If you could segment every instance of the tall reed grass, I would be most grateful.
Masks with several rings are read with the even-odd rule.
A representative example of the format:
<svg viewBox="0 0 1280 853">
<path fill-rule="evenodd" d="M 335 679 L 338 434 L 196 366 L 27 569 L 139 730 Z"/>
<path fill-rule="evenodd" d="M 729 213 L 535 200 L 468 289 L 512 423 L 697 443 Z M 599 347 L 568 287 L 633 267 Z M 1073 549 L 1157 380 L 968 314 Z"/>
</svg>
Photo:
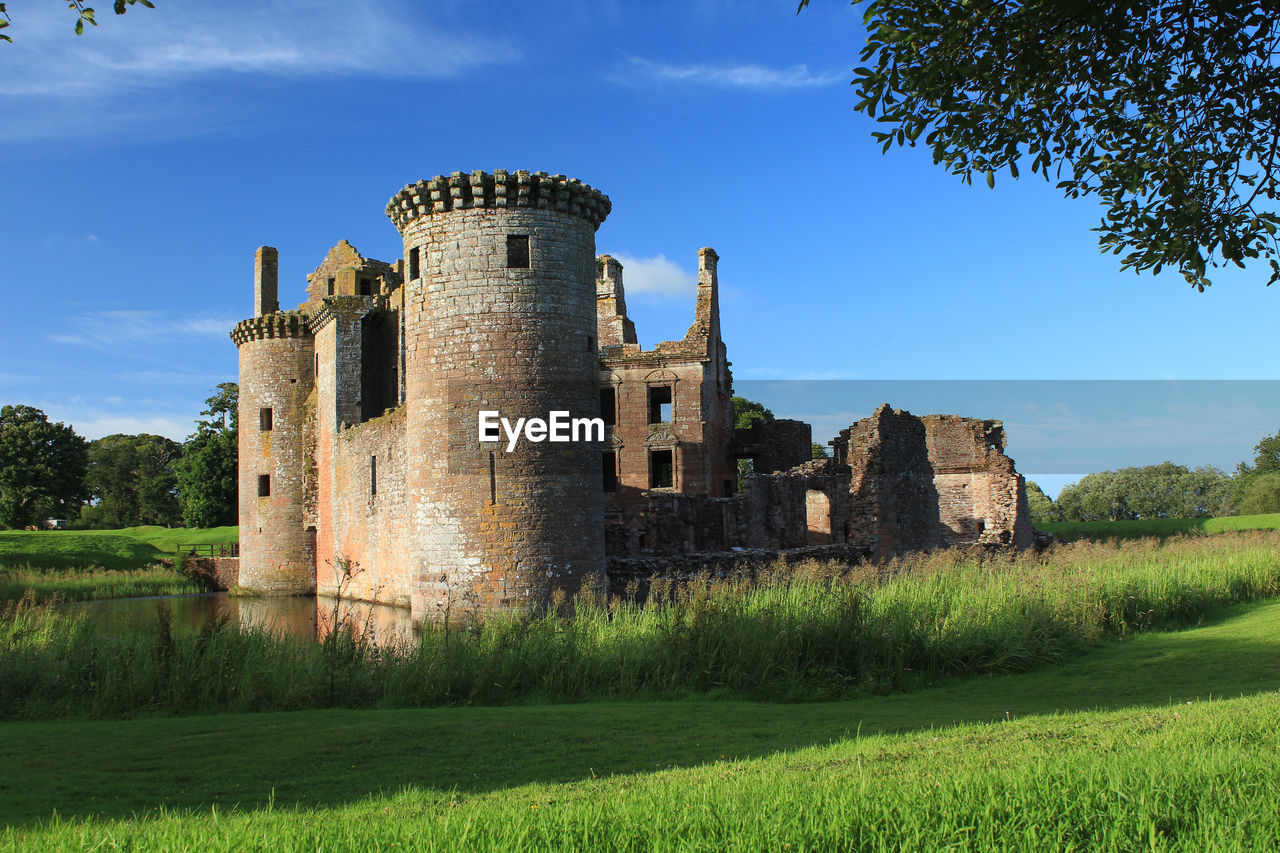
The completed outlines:
<svg viewBox="0 0 1280 853">
<path fill-rule="evenodd" d="M 1217 606 L 1280 593 L 1280 532 L 1250 532 L 1205 538 L 1102 544 L 1084 542 L 1058 546 L 1043 554 L 988 556 L 952 551 L 906 558 L 883 566 L 780 562 L 750 578 L 655 579 L 645 602 L 585 592 L 560 610 L 489 615 L 465 607 L 448 622 L 426 624 L 415 642 L 377 642 L 371 633 L 346 623 L 317 644 L 215 622 L 193 637 L 166 630 L 163 607 L 157 615 L 157 630 L 109 634 L 87 621 L 38 606 L 30 599 L 8 606 L 0 623 L 0 717 L 125 716 L 149 711 L 184 712 L 276 710 L 329 706 L 400 707 L 537 700 L 567 701 L 601 697 L 671 697 L 699 693 L 796 700 L 899 689 L 951 674 L 1018 671 L 1063 659 L 1072 649 L 1131 632 L 1191 624 Z"/>
</svg>

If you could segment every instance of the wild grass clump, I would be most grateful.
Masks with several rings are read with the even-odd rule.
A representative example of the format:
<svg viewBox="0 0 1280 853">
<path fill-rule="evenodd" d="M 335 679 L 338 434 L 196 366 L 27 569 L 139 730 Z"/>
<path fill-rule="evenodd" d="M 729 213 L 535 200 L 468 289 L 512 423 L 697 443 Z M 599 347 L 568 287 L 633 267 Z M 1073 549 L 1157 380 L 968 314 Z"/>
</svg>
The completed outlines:
<svg viewBox="0 0 1280 853">
<path fill-rule="evenodd" d="M 487 615 L 474 607 L 451 608 L 453 620 L 425 625 L 415 641 L 377 641 L 372 632 L 335 616 L 336 627 L 320 645 L 213 622 L 195 637 L 174 634 L 159 611 L 155 631 L 128 629 L 110 635 L 83 619 L 38 607 L 31 597 L 8 607 L 0 620 L 0 717 L 115 716 L 157 710 L 177 713 L 332 707 L 405 707 L 523 700 L 565 701 L 604 697 L 673 697 L 699 693 L 796 700 L 902 689 L 954 674 L 1024 671 L 1109 636 L 1184 626 L 1219 606 L 1280 593 L 1279 533 L 1254 532 L 1208 538 L 1102 544 L 1082 542 L 1059 546 L 1045 553 L 991 556 L 955 551 L 908 557 L 880 567 L 781 561 L 751 577 L 654 579 L 646 600 L 588 590 L 558 608 Z"/>
<path fill-rule="evenodd" d="M 203 590 L 199 584 L 176 568 L 170 568 L 157 564 L 134 570 L 111 570 L 95 567 L 78 570 L 41 570 L 30 568 L 0 568 L 0 600 L 7 601 L 20 599 L 30 593 L 38 603 L 56 600 L 73 601 L 198 593 Z"/>
</svg>

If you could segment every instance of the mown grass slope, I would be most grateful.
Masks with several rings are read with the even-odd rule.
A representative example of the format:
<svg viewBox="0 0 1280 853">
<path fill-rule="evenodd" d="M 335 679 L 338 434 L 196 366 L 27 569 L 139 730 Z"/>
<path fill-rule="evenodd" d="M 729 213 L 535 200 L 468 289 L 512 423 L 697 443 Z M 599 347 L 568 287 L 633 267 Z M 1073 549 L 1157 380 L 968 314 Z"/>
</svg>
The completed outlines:
<svg viewBox="0 0 1280 853">
<path fill-rule="evenodd" d="M 172 557 L 178 544 L 216 544 L 238 542 L 238 527 L 196 529 L 141 526 L 114 530 L 70 531 L 0 531 L 0 567 L 42 570 L 87 568 L 96 567 L 115 571 L 139 569 L 166 557 Z"/>
<path fill-rule="evenodd" d="M 1073 541 L 1079 539 L 1105 540 L 1110 539 L 1124 540 L 1151 537 L 1166 538 L 1183 534 L 1207 534 L 1234 531 L 1280 529 L 1280 513 L 1270 514 L 1231 516 L 1215 518 L 1155 519 L 1121 521 L 1036 523 L 1037 528 L 1051 533 L 1062 541 Z"/>
<path fill-rule="evenodd" d="M 619 703 L 391 711 L 332 711 L 82 722 L 0 724 L 0 812 L 0 845 L 15 849 L 197 849 L 684 850 L 925 849 L 990 850 L 1274 850 L 1280 842 L 1280 695 L 1280 601 L 1221 610 L 1202 627 L 1175 633 L 1151 633 L 1104 645 L 1070 663 L 1019 675 L 956 678 L 917 692 L 845 702 L 787 705 L 707 701 Z"/>
<path fill-rule="evenodd" d="M 200 586 L 184 574 L 160 565 L 161 560 L 174 558 L 178 544 L 223 544 L 237 541 L 238 529 L 234 527 L 195 529 L 143 526 L 116 530 L 96 531 L 0 531 L 0 601 L 18 599 L 30 592 L 38 602 L 53 599 L 76 600 L 176 594 L 199 592 Z"/>
</svg>

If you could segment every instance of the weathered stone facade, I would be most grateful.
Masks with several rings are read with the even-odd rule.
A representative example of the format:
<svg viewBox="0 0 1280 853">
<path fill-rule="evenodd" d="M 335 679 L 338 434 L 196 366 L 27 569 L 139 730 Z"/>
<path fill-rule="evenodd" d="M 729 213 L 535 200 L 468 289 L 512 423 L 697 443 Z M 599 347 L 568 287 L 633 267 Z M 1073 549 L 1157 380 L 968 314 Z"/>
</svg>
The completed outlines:
<svg viewBox="0 0 1280 853">
<path fill-rule="evenodd" d="M 1000 423 L 939 416 L 922 419 L 884 407 L 834 440 L 836 457 L 811 461 L 811 429 L 801 422 L 780 420 L 733 432 L 732 380 L 719 325 L 717 253 L 700 249 L 694 320 L 684 338 L 641 350 L 626 307 L 620 262 L 595 253 L 594 233 L 611 208 L 607 197 L 579 181 L 543 173 L 499 172 L 444 175 L 403 188 L 386 207 L 404 242 L 404 256 L 392 264 L 367 258 L 343 240 L 308 277 L 306 300 L 294 311 L 279 310 L 277 250 L 263 246 L 255 257 L 255 313 L 231 332 L 240 352 L 240 587 L 277 594 L 333 593 L 347 565 L 359 565 L 347 593 L 359 598 L 409 605 L 415 620 L 443 615 L 456 605 L 502 608 L 540 601 L 602 575 L 606 562 L 750 549 L 836 548 L 842 553 L 882 556 L 911 549 L 977 542 L 1022 546 L 1031 538 L 1022 483 L 1006 456 Z M 569 442 L 481 440 L 476 423 L 481 410 L 513 419 L 561 413 L 604 421 L 603 435 Z M 756 472 L 739 487 L 737 461 L 754 458 Z"/>
</svg>

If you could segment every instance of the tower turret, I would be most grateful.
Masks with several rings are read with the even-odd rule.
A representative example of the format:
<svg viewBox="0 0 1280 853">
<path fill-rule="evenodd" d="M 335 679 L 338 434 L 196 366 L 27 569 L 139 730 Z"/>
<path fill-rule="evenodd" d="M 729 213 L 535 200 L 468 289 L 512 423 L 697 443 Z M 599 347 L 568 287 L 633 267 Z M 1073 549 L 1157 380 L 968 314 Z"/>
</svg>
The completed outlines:
<svg viewBox="0 0 1280 853">
<path fill-rule="evenodd" d="M 539 172 L 476 172 L 438 176 L 407 187 L 392 198 L 386 211 L 401 233 L 405 252 L 405 377 L 408 443 L 417 459 L 409 475 L 415 573 L 412 601 L 415 620 L 469 600 L 494 609 L 544 600 L 556 587 L 572 593 L 586 579 L 604 571 L 601 447 L 599 441 L 535 442 L 521 438 L 510 453 L 506 442 L 479 443 L 477 412 L 494 411 L 514 424 L 520 417 L 545 419 L 558 410 L 576 417 L 598 417 L 595 231 L 611 209 L 607 196 L 576 180 Z"/>
<path fill-rule="evenodd" d="M 237 324 L 230 335 L 239 349 L 239 481 L 240 585 L 248 590 L 281 594 L 305 594 L 315 591 L 314 530 L 306 528 L 304 518 L 304 487 L 307 459 L 305 439 L 306 400 L 314 381 L 314 342 L 303 313 L 278 311 L 275 248 L 261 247 L 255 255 L 255 316 Z"/>
</svg>

